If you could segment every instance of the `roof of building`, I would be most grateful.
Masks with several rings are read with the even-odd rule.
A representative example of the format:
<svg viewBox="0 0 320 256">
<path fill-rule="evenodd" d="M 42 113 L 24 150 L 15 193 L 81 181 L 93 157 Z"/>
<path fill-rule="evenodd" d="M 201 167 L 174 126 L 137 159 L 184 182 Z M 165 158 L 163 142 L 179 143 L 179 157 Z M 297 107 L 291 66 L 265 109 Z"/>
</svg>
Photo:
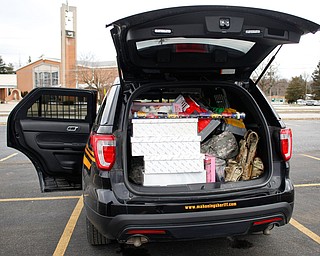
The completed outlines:
<svg viewBox="0 0 320 256">
<path fill-rule="evenodd" d="M 0 88 L 16 88 L 17 86 L 17 78 L 16 74 L 0 74 Z"/>
<path fill-rule="evenodd" d="M 34 63 L 41 61 L 41 60 L 43 61 L 47 61 L 45 60 L 50 61 L 56 62 L 59 63 L 62 61 L 60 59 L 52 58 L 43 57 L 39 58 L 39 59 L 29 63 L 25 65 L 20 67 L 17 69 L 15 70 L 17 71 L 31 65 L 36 64 Z"/>
<path fill-rule="evenodd" d="M 108 68 L 117 67 L 117 65 L 116 61 L 88 61 L 78 60 L 77 62 L 79 66 L 82 66 L 90 68 Z M 59 63 L 61 62 L 61 60 L 56 58 L 51 58 L 43 57 L 35 61 L 29 63 L 23 66 L 19 67 L 16 71 L 17 71 L 26 67 L 42 60 L 43 61 L 51 61 Z"/>
<path fill-rule="evenodd" d="M 79 60 L 77 62 L 79 66 L 82 66 L 90 68 L 106 68 L 117 67 L 117 65 L 116 61 L 87 61 Z"/>
</svg>

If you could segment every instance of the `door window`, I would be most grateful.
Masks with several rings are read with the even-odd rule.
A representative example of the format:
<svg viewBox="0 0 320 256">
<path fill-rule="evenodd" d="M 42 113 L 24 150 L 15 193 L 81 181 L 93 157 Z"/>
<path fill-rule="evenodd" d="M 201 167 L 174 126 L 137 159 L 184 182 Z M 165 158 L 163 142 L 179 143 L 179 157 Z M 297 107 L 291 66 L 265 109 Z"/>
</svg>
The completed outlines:
<svg viewBox="0 0 320 256">
<path fill-rule="evenodd" d="M 41 95 L 39 99 L 34 102 L 32 106 L 28 109 L 27 113 L 27 117 L 32 118 L 51 119 L 86 120 L 87 115 L 88 111 L 88 102 L 87 97 L 83 96 L 78 96 L 56 95 Z"/>
</svg>

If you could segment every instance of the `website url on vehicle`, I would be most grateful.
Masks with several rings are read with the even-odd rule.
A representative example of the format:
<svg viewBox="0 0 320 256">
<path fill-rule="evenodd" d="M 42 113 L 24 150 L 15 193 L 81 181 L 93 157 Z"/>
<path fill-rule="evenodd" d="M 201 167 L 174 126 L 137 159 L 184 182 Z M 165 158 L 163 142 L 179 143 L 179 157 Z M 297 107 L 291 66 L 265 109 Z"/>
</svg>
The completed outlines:
<svg viewBox="0 0 320 256">
<path fill-rule="evenodd" d="M 188 210 L 205 209 L 210 209 L 221 208 L 232 207 L 236 207 L 237 205 L 237 203 L 235 202 L 225 202 L 227 203 L 222 203 L 208 204 L 192 205 L 185 206 L 185 209 Z"/>
</svg>

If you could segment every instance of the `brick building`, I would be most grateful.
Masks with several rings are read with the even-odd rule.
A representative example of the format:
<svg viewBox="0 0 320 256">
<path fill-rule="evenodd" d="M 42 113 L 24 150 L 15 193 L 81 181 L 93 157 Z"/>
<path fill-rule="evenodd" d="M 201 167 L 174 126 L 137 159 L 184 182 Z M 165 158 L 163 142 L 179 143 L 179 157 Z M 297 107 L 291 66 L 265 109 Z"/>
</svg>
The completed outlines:
<svg viewBox="0 0 320 256">
<path fill-rule="evenodd" d="M 56 59 L 49 59 L 43 58 L 36 61 L 30 63 L 16 70 L 17 80 L 17 87 L 22 93 L 26 92 L 30 92 L 33 88 L 40 87 L 45 87 L 49 86 L 52 87 L 56 86 L 60 86 L 61 84 L 60 60 Z"/>
<path fill-rule="evenodd" d="M 40 87 L 58 87 L 81 88 L 88 88 L 98 76 L 101 87 L 109 87 L 114 81 L 118 75 L 118 70 L 114 61 L 90 63 L 86 65 L 80 62 L 71 70 L 68 71 L 68 79 L 73 81 L 67 86 L 63 84 L 62 62 L 58 59 L 43 58 L 30 63 L 16 70 L 17 80 L 17 88 L 24 94 L 31 91 L 33 88 Z"/>
<path fill-rule="evenodd" d="M 0 103 L 2 103 L 6 101 L 10 98 L 11 91 L 16 90 L 17 86 L 17 78 L 16 74 L 0 74 Z M 19 95 L 15 95 L 14 99 L 17 100 L 19 100 Z"/>
</svg>

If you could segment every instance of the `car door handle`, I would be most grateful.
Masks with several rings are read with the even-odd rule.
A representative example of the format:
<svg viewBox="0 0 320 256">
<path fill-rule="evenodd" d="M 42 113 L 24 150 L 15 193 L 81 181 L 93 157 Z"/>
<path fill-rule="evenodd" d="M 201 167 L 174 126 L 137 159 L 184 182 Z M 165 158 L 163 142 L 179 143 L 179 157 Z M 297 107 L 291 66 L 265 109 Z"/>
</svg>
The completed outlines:
<svg viewBox="0 0 320 256">
<path fill-rule="evenodd" d="M 68 132 L 75 132 L 79 130 L 79 126 L 68 126 L 67 129 Z"/>
</svg>

